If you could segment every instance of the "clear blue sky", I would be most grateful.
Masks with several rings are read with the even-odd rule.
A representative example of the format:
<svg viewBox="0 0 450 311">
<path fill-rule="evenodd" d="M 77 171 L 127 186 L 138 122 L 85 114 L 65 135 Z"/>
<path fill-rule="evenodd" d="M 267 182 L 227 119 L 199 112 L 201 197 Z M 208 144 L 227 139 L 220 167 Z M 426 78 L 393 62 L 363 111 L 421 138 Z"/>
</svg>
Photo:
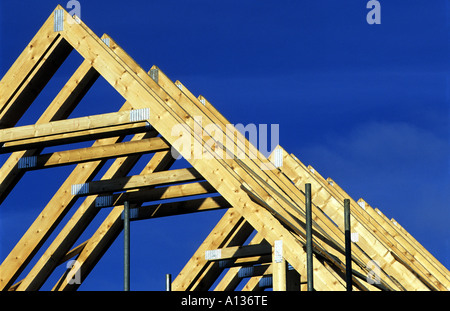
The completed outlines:
<svg viewBox="0 0 450 311">
<path fill-rule="evenodd" d="M 145 70 L 156 64 L 174 81 L 179 79 L 196 95 L 204 95 L 231 123 L 280 124 L 280 144 L 304 163 L 311 165 L 325 177 L 331 177 L 355 199 L 363 198 L 390 218 L 394 218 L 449 269 L 450 265 L 450 195 L 449 170 L 450 164 L 449 15 L 449 0 L 381 1 L 381 25 L 369 25 L 366 21 L 366 1 L 217 1 L 205 0 L 183 1 L 81 1 L 81 19 L 98 35 L 109 33 Z M 163 290 L 165 273 L 172 273 L 175 277 L 222 215 L 223 211 L 136 222 L 132 223 L 132 249 L 131 290 Z M 27 173 L 0 208 L 0 262 L 5 258 L 72 169 L 66 167 Z M 2 77 L 58 3 L 65 7 L 67 1 L 1 1 L 0 6 L 0 75 Z M 121 234 L 79 290 L 122 290 L 122 236 Z M 72 116 L 78 116 L 117 111 L 124 101 L 104 80 L 99 79 Z M 19 124 L 32 124 L 82 60 L 74 53 L 38 98 Z M 79 242 L 86 240 L 108 211 L 103 211 Z M 42 289 L 50 289 L 56 280 L 53 275 Z"/>
</svg>

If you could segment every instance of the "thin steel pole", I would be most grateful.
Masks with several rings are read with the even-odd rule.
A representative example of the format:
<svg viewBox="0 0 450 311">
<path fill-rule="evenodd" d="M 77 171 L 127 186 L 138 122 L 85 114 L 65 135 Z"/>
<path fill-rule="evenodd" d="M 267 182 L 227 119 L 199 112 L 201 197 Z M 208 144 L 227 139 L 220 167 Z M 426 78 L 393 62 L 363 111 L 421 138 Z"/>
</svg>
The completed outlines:
<svg viewBox="0 0 450 311">
<path fill-rule="evenodd" d="M 311 198 L 311 184 L 306 182 L 305 187 L 305 191 L 306 213 L 306 242 L 307 264 L 307 291 L 314 291 L 313 280 L 313 263 L 312 240 L 312 221 Z"/>
<path fill-rule="evenodd" d="M 350 215 L 350 200 L 348 199 L 344 199 L 344 205 L 345 239 L 345 245 L 346 267 L 346 285 L 347 291 L 352 291 L 352 265 L 351 248 Z"/>
<path fill-rule="evenodd" d="M 129 202 L 125 200 L 124 205 L 124 291 L 129 291 L 130 289 L 130 221 L 129 206 Z"/>
<path fill-rule="evenodd" d="M 172 289 L 171 290 L 171 286 L 172 280 L 171 282 L 172 277 L 171 274 L 166 274 L 166 291 L 171 291 Z"/>
</svg>

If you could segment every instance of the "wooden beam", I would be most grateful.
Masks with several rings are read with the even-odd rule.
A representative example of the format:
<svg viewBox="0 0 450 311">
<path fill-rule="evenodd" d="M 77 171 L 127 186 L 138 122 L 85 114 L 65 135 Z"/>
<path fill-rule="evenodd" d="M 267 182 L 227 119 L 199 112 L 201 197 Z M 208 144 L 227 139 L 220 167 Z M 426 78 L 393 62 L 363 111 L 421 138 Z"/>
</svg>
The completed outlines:
<svg viewBox="0 0 450 311">
<path fill-rule="evenodd" d="M 272 263 L 273 285 L 273 291 L 300 291 L 300 274 L 293 269 L 289 269 L 288 264 L 284 257 L 283 252 L 283 244 L 282 240 L 277 240 L 272 250 Z"/>
<path fill-rule="evenodd" d="M 98 204 L 105 207 L 108 206 L 116 206 L 123 205 L 125 201 L 136 203 L 140 203 L 168 199 L 172 199 L 176 198 L 216 193 L 216 191 L 208 182 L 205 181 L 201 182 L 196 182 L 164 187 L 152 188 L 149 189 L 145 188 L 135 191 L 113 194 L 111 199 L 107 198 L 111 203 L 110 205 Z"/>
<path fill-rule="evenodd" d="M 259 276 L 251 277 L 246 284 L 242 289 L 242 291 L 248 292 L 247 291 L 255 292 L 264 291 L 266 287 L 260 286 L 261 282 L 265 281 L 261 279 L 272 279 L 272 276 L 270 275 L 265 275 L 263 276 Z"/>
<path fill-rule="evenodd" d="M 393 218 L 390 219 L 390 220 L 394 226 L 398 228 L 403 235 L 414 245 L 419 249 L 421 249 L 425 256 L 427 256 L 430 261 L 434 263 L 435 267 L 436 267 L 446 276 L 447 280 L 450 280 L 450 273 L 448 269 L 444 266 L 426 249 L 405 229 Z M 384 218 L 388 219 L 385 215 Z"/>
<path fill-rule="evenodd" d="M 134 221 L 137 220 L 148 219 L 171 216 L 186 214 L 205 211 L 216 210 L 220 209 L 231 208 L 231 206 L 224 198 L 220 197 L 209 197 L 207 198 L 196 199 L 165 203 L 164 203 L 136 208 L 138 213 L 132 220 Z"/>
<path fill-rule="evenodd" d="M 74 257 L 80 253 L 87 243 L 87 241 L 86 241 L 82 243 L 68 252 L 64 257 L 59 264 L 61 264 L 66 261 Z M 13 285 L 9 288 L 9 291 L 16 291 L 18 287 L 22 284 L 23 280 L 20 281 Z"/>
<path fill-rule="evenodd" d="M 42 138 L 36 138 L 26 139 L 5 144 L 0 150 L 0 154 L 30 149 L 41 149 L 47 147 L 69 144 L 88 141 L 92 141 L 107 138 L 119 136 L 123 136 L 148 132 L 156 132 L 149 127 L 147 122 L 137 122 L 139 123 L 127 124 L 123 124 L 95 129 L 76 132 L 68 132 L 68 133 L 51 136 L 46 136 Z"/>
<path fill-rule="evenodd" d="M 99 75 L 91 66 L 87 61 L 83 62 L 71 77 L 35 124 L 40 124 L 50 122 L 56 120 L 67 118 L 81 99 L 95 82 Z M 5 199 L 11 190 L 17 183 L 23 175 L 25 171 L 17 170 L 18 161 L 23 157 L 33 156 L 40 153 L 41 150 L 29 150 L 25 151 L 14 152 L 3 165 L 0 169 L 0 204 Z"/>
<path fill-rule="evenodd" d="M 7 289 L 28 263 L 56 226 L 76 201 L 76 197 L 66 195 L 70 193 L 72 184 L 86 182 L 93 178 L 100 168 L 103 161 L 96 161 L 83 164 L 77 166 L 66 181 L 63 184 L 24 235 L 5 259 L 0 267 L 0 289 Z M 106 143 L 111 144 L 117 139 L 109 139 Z M 97 142 L 98 145 L 103 142 Z M 55 208 L 56 205 L 60 208 Z"/>
<path fill-rule="evenodd" d="M 100 259 L 119 234 L 123 228 L 123 222 L 121 218 L 123 210 L 123 206 L 115 206 L 103 222 L 88 241 L 88 243 L 77 259 L 80 265 L 75 265 L 65 273 L 55 285 L 53 290 L 63 291 L 68 290 L 76 290 L 80 284 L 69 284 L 65 281 L 66 275 L 75 275 L 75 273 L 80 273 L 83 281 L 86 278 L 95 265 Z M 174 160 L 169 151 L 162 151 L 155 154 L 149 162 L 147 166 L 141 171 L 141 174 L 148 174 L 150 173 L 168 169 L 173 164 Z"/>
<path fill-rule="evenodd" d="M 119 234 L 123 227 L 123 220 L 120 219 L 123 211 L 123 206 L 118 206 L 113 209 L 96 231 L 89 239 L 87 244 L 79 255 L 77 259 L 78 264 L 73 266 L 65 271 L 59 280 L 52 289 L 52 291 L 63 291 L 76 290 L 81 284 L 73 283 L 71 284 L 66 281 L 71 279 L 77 274 L 79 274 L 81 282 L 83 282 L 95 265 Z"/>
<path fill-rule="evenodd" d="M 61 264 L 74 257 L 80 254 L 88 242 L 89 241 L 85 241 L 72 249 L 66 253 L 66 255 L 61 259 L 59 264 Z"/>
<path fill-rule="evenodd" d="M 5 75 L 0 82 L 0 128 L 10 127 L 14 126 L 48 82 L 73 49 L 53 28 L 54 17 L 52 13 L 48 18 Z"/>
<path fill-rule="evenodd" d="M 248 266 L 252 266 L 256 264 L 267 263 L 271 263 L 271 254 L 270 259 L 266 259 L 267 255 L 263 256 L 249 257 L 240 258 L 235 260 L 228 260 L 226 265 L 221 265 L 227 268 L 229 268 L 227 272 L 220 281 L 214 289 L 214 291 L 230 291 L 235 290 L 241 281 L 242 278 L 239 276 L 239 272 L 242 265 Z M 256 233 L 248 245 L 256 245 L 261 244 L 264 240 L 260 234 Z"/>
<path fill-rule="evenodd" d="M 21 161 L 29 164 L 24 166 L 23 169 L 32 170 L 81 163 L 104 159 L 102 160 L 132 155 L 140 155 L 159 151 L 168 150 L 170 147 L 161 137 L 153 137 L 140 140 L 136 140 L 108 145 L 91 147 L 84 148 L 50 153 L 28 158 L 23 158 Z"/>
<path fill-rule="evenodd" d="M 241 276 L 240 278 L 238 274 L 241 267 L 231 267 L 225 275 L 220 281 L 214 289 L 214 291 L 234 291 L 241 281 Z"/>
<path fill-rule="evenodd" d="M 3 143 L 5 147 L 11 146 L 6 143 L 8 143 L 30 139 L 37 139 L 41 140 L 48 136 L 57 137 L 59 135 L 84 131 L 108 127 L 128 124 L 146 121 L 147 116 L 134 118 L 135 113 L 132 111 L 124 111 L 70 119 L 54 121 L 46 123 L 9 128 L 0 130 L 0 143 Z M 150 113 L 148 109 L 146 113 Z"/>
<path fill-rule="evenodd" d="M 224 260 L 219 262 L 223 268 L 239 267 L 248 266 L 258 265 L 264 263 L 269 263 L 273 260 L 272 259 L 271 255 L 264 255 L 260 256 L 244 257 L 231 260 Z"/>
<path fill-rule="evenodd" d="M 254 229 L 233 209 L 229 209 L 199 247 L 172 283 L 172 289 L 176 291 L 208 290 L 215 280 L 220 274 L 222 270 L 217 263 L 213 264 L 205 259 L 205 251 L 209 249 L 219 248 L 229 246 L 242 245 Z"/>
<path fill-rule="evenodd" d="M 208 101 L 203 97 L 199 97 L 199 99 L 204 105 L 208 106 Z M 177 84 L 184 92 L 188 92 L 186 91 L 185 91 L 185 87 L 179 82 L 174 83 Z M 219 113 L 215 112 L 214 115 L 215 113 L 215 115 Z"/>
<path fill-rule="evenodd" d="M 230 247 L 219 249 L 211 250 L 207 250 L 205 253 L 206 258 L 211 261 L 225 260 L 256 256 L 261 256 L 271 254 L 272 247 L 266 242 L 262 242 L 264 243 L 241 246 Z"/>
<path fill-rule="evenodd" d="M 180 169 L 165 171 L 144 175 L 138 175 L 118 178 L 107 180 L 93 181 L 88 183 L 72 185 L 72 195 L 80 196 L 84 196 L 128 190 L 140 188 L 144 187 L 165 185 L 184 182 L 196 181 L 204 179 L 195 169 L 191 168 Z"/>
<path fill-rule="evenodd" d="M 79 254 L 87 243 L 87 241 L 85 241 L 73 249 L 68 252 L 64 258 L 63 258 L 61 263 L 60 264 L 75 256 Z M 22 284 L 23 280 L 21 280 L 10 287 L 8 291 L 16 291 L 18 287 Z"/>
<path fill-rule="evenodd" d="M 241 167 L 236 167 L 232 166 L 237 164 L 236 163 L 232 161 L 222 163 L 227 165 L 224 170 L 220 169 L 214 173 L 215 172 L 209 172 L 211 180 L 215 179 L 214 183 L 220 186 L 220 182 L 225 183 L 227 182 L 220 178 L 223 176 L 230 178 L 230 183 L 231 183 L 232 178 L 236 178 L 235 185 L 231 184 L 226 185 L 225 189 L 233 189 L 233 192 L 228 192 L 224 190 L 222 191 L 227 192 L 228 200 L 234 200 L 238 204 L 240 209 L 242 209 L 245 216 L 250 218 L 252 222 L 260 226 L 257 228 L 264 229 L 257 220 L 253 215 L 253 217 L 246 212 L 244 207 L 245 203 L 244 202 L 248 200 L 247 196 L 243 192 L 239 192 L 239 187 L 236 187 L 239 180 L 243 176 L 248 179 L 250 177 L 243 172 Z M 270 224 L 275 225 L 276 234 L 280 235 L 281 234 L 288 235 L 287 240 L 295 244 L 297 240 L 290 240 L 289 233 L 290 232 L 286 232 L 280 224 L 276 222 L 273 222 Z M 184 115 L 180 114 L 181 110 L 175 106 L 173 102 L 168 104 L 173 106 L 170 108 L 176 108 L 177 118 L 183 119 Z M 203 162 L 198 162 L 192 161 L 199 164 L 197 165 L 202 168 L 205 172 L 209 171 L 210 167 Z M 90 41 L 91 37 L 85 35 L 83 41 L 78 41 L 78 48 L 82 48 L 85 41 Z M 127 81 L 123 80 L 118 83 L 117 87 L 122 91 L 123 91 L 121 83 L 125 83 L 128 85 L 126 82 L 132 82 L 131 80 Z M 265 216 L 267 216 L 265 220 L 269 222 L 272 220 L 270 215 L 266 213 Z M 192 114 L 189 120 L 189 126 L 192 126 Z M 261 185 L 258 189 L 258 191 L 264 191 Z M 165 129 L 165 134 L 168 135 L 168 130 L 170 127 Z M 68 33 L 71 27 L 78 27 L 73 25 L 68 27 Z M 284 208 L 278 204 L 280 203 L 277 203 L 277 208 Z M 114 67 L 113 62 L 107 62 L 113 67 Z M 217 179 L 212 174 L 216 174 L 216 176 L 221 176 Z M 270 239 L 273 240 L 274 236 L 270 236 Z M 259 185 L 256 184 L 251 187 L 255 187 Z M 260 207 L 254 206 L 253 207 L 257 209 Z M 81 23 L 80 23 L 81 27 L 85 26 Z M 282 210 L 278 210 L 278 212 L 283 212 Z M 247 180 L 247 182 L 251 182 L 251 180 Z M 239 197 L 242 201 L 238 201 Z M 252 212 L 256 211 L 253 208 Z M 88 30 L 85 27 L 84 30 Z M 77 37 L 81 39 L 81 36 Z M 235 195 L 235 198 L 231 197 Z M 134 92 L 138 90 L 133 90 Z M 190 112 L 195 112 L 194 110 Z M 158 115 L 155 119 L 159 117 Z M 264 214 L 264 211 L 261 212 Z M 127 89 L 127 87 L 124 88 Z M 296 263 L 299 264 L 299 262 Z"/>
<path fill-rule="evenodd" d="M 252 278 L 250 277 L 269 275 L 273 274 L 273 267 L 272 263 L 266 263 L 268 264 L 263 264 L 255 266 L 248 267 L 244 267 L 240 268 L 239 272 L 241 278 Z"/>
<path fill-rule="evenodd" d="M 450 290 L 450 283 L 445 274 L 429 260 L 429 258 L 413 245 L 409 241 L 402 233 L 398 231 L 394 224 L 385 218 L 368 204 L 360 199 L 357 204 L 365 203 L 365 213 L 363 213 L 366 219 L 370 217 L 378 229 L 376 233 L 379 238 L 384 240 L 392 249 L 393 256 L 397 258 L 398 261 L 402 262 L 404 266 L 411 270 L 425 284 L 431 289 L 436 290 Z"/>
</svg>

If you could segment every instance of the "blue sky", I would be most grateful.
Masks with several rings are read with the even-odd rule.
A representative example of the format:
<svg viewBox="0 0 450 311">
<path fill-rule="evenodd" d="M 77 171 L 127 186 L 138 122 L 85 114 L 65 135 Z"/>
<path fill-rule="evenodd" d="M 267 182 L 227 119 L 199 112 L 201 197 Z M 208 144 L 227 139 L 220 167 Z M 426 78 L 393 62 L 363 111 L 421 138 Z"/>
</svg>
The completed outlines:
<svg viewBox="0 0 450 311">
<path fill-rule="evenodd" d="M 449 269 L 450 265 L 450 164 L 449 15 L 449 0 L 418 1 L 381 0 L 381 25 L 370 25 L 366 23 L 367 1 L 205 1 L 81 1 L 81 19 L 98 35 L 109 33 L 145 70 L 156 64 L 174 81 L 179 79 L 196 95 L 204 95 L 231 123 L 280 124 L 280 144 L 304 163 L 312 165 L 322 176 L 332 178 L 356 200 L 363 198 L 390 218 L 394 218 Z M 222 215 L 221 211 L 132 223 L 132 253 L 131 288 L 137 290 L 163 290 L 165 273 L 178 273 Z M 28 173 L 0 207 L 0 258 L 1 262 L 49 200 L 73 166 Z M 66 1 L 19 1 L 1 1 L 0 6 L 0 75 L 2 77 L 58 3 L 66 7 Z M 80 289 L 122 290 L 122 256 L 123 238 L 121 234 Z M 71 117 L 117 111 L 124 101 L 104 80 L 100 78 Z M 81 62 L 79 55 L 71 55 L 18 124 L 32 124 Z M 88 237 L 108 211 L 102 211 L 80 241 Z M 43 288 L 51 288 L 56 278 L 50 278 Z"/>
</svg>

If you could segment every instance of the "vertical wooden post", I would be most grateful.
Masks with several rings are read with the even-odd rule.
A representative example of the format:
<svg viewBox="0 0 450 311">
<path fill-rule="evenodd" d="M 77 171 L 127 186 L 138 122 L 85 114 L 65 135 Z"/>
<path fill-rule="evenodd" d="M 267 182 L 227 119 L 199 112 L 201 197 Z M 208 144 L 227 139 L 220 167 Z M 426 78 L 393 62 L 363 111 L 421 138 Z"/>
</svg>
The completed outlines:
<svg viewBox="0 0 450 311">
<path fill-rule="evenodd" d="M 276 240 L 274 246 L 272 256 L 272 265 L 273 287 L 273 291 L 300 291 L 300 274 L 294 269 L 289 269 L 289 264 L 285 259 L 283 255 L 283 247 L 282 240 Z"/>
<path fill-rule="evenodd" d="M 284 259 L 280 262 L 276 262 L 274 260 L 272 263 L 273 283 L 273 291 L 286 291 L 287 289 L 287 281 L 286 277 L 287 267 L 287 263 Z"/>
<path fill-rule="evenodd" d="M 286 277 L 287 265 L 285 260 L 283 256 L 283 240 L 276 240 L 273 247 L 272 258 L 272 262 L 273 284 L 273 291 L 286 291 Z"/>
</svg>

